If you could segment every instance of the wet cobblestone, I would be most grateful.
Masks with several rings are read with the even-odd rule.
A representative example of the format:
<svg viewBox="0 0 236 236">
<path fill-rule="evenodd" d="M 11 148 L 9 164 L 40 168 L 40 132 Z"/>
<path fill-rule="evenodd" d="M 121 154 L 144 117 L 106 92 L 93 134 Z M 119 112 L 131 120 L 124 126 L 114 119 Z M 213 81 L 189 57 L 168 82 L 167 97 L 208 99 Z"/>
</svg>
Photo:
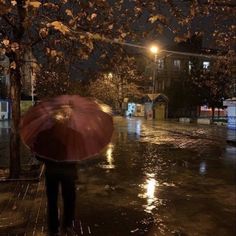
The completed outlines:
<svg viewBox="0 0 236 236">
<path fill-rule="evenodd" d="M 77 185 L 76 231 L 78 235 L 113 236 L 143 235 L 152 236 L 195 235 L 204 236 L 213 235 L 220 236 L 224 235 L 231 236 L 236 234 L 235 222 L 236 216 L 236 148 L 227 144 L 228 132 L 227 128 L 223 127 L 192 125 L 184 125 L 166 122 L 154 122 L 136 118 L 126 119 L 117 116 L 115 120 L 116 130 L 112 142 L 99 158 L 79 165 L 79 179 Z M 46 202 L 44 181 L 43 177 L 38 181 L 28 181 L 0 182 L 0 235 L 13 235 L 17 236 L 24 235 L 47 235 L 46 220 Z M 4 137 L 0 135 L 0 147 L 4 147 Z"/>
</svg>

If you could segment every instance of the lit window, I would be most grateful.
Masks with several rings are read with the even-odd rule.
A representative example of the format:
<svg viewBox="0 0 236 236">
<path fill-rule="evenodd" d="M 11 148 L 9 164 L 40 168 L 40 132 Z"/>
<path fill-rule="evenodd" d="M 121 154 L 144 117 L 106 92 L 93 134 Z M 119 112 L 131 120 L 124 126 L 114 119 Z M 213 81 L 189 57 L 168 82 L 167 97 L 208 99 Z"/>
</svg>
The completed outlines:
<svg viewBox="0 0 236 236">
<path fill-rule="evenodd" d="M 180 70 L 180 66 L 181 62 L 180 60 L 174 60 L 173 64 L 174 62 L 174 68 L 178 70 Z"/>
<path fill-rule="evenodd" d="M 204 61 L 203 64 L 203 69 L 209 69 L 210 66 L 210 62 L 208 61 Z"/>
<path fill-rule="evenodd" d="M 188 68 L 188 72 L 191 73 L 192 71 L 193 65 L 191 61 L 189 61 Z"/>
<path fill-rule="evenodd" d="M 158 69 L 164 69 L 164 60 L 163 59 L 159 59 L 157 62 Z"/>
</svg>

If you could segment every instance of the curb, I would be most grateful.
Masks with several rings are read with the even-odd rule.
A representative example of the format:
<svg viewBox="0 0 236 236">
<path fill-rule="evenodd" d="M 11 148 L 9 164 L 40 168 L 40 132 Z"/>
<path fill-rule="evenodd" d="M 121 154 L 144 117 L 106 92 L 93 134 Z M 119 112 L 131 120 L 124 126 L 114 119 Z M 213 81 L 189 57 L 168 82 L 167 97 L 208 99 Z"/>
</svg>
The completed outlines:
<svg viewBox="0 0 236 236">
<path fill-rule="evenodd" d="M 41 180 L 43 172 L 44 172 L 45 167 L 43 164 L 42 166 L 38 177 L 32 178 L 21 178 L 17 179 L 11 178 L 0 178 L 0 183 L 7 182 L 27 181 L 33 182 L 37 182 Z"/>
</svg>

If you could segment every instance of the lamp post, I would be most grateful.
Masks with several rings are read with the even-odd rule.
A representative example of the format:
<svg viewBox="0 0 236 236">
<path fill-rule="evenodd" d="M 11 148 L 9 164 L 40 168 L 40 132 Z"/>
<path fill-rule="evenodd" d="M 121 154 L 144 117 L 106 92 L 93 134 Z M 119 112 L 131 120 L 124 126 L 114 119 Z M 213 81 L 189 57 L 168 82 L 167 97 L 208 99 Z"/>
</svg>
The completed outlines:
<svg viewBox="0 0 236 236">
<path fill-rule="evenodd" d="M 32 106 L 33 106 L 35 102 L 34 97 L 34 83 L 33 74 L 31 70 L 31 98 Z"/>
<path fill-rule="evenodd" d="M 156 67 L 157 59 L 157 55 L 159 51 L 159 49 L 156 45 L 152 45 L 150 48 L 150 52 L 154 55 L 154 64 L 153 68 L 152 83 L 152 120 L 154 117 L 154 96 L 156 95 L 154 95 L 156 91 Z"/>
<path fill-rule="evenodd" d="M 157 54 L 159 50 L 157 46 L 153 45 L 150 47 L 151 54 L 152 53 L 154 56 L 154 63 L 153 72 L 153 76 L 152 81 L 153 79 L 152 83 L 153 81 L 152 92 L 153 96 L 155 92 L 155 84 L 156 70 Z"/>
</svg>

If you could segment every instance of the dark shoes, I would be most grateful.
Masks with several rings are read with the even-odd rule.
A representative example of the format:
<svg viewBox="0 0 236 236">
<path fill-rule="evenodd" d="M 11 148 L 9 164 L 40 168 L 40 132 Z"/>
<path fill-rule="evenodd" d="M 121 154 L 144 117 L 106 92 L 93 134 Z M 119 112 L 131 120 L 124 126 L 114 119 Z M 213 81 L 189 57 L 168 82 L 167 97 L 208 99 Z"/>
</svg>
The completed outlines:
<svg viewBox="0 0 236 236">
<path fill-rule="evenodd" d="M 76 236 L 78 235 L 75 230 L 74 227 L 67 227 L 61 230 L 63 231 L 60 232 L 49 232 L 48 236 Z"/>
<path fill-rule="evenodd" d="M 74 227 L 67 227 L 63 230 L 63 234 L 61 235 L 66 236 L 74 236 L 78 235 L 75 230 Z"/>
<path fill-rule="evenodd" d="M 67 225 L 63 224 L 63 225 L 60 230 L 60 232 L 57 227 L 51 228 L 51 230 L 49 230 L 49 234 L 47 235 L 52 236 L 77 236 L 78 234 L 76 232 L 74 225 L 74 221 L 73 221 L 69 224 L 65 224 Z"/>
<path fill-rule="evenodd" d="M 52 236 L 59 236 L 62 235 L 58 232 L 54 233 L 56 232 L 49 232 L 49 234 L 47 235 Z"/>
</svg>

